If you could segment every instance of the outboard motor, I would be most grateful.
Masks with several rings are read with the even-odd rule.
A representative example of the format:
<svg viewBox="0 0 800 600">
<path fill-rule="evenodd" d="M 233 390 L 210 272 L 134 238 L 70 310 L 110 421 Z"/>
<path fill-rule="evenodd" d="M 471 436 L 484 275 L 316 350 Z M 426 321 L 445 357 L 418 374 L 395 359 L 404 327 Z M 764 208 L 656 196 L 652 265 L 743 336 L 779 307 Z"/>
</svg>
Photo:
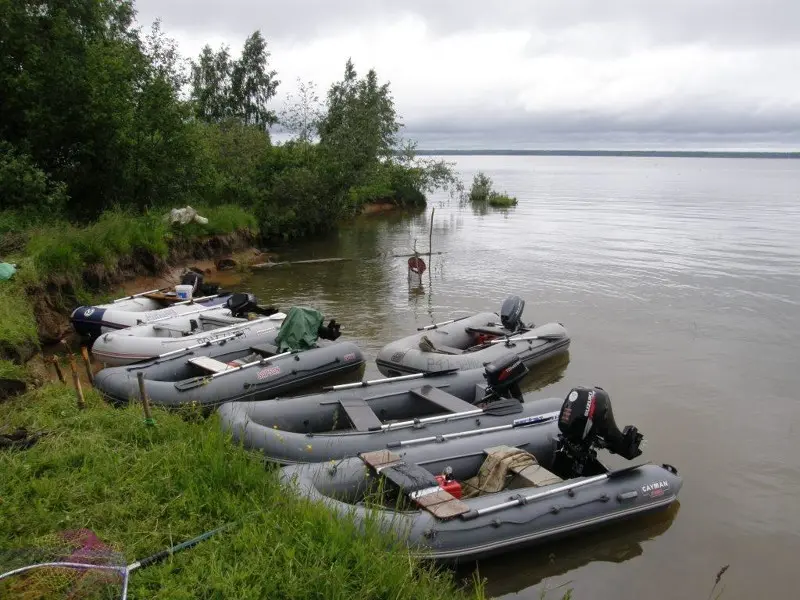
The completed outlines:
<svg viewBox="0 0 800 600">
<path fill-rule="evenodd" d="M 341 336 L 340 329 L 341 325 L 334 320 L 336 319 L 332 319 L 327 326 L 321 325 L 318 329 L 318 336 L 323 339 L 334 341 Z"/>
<path fill-rule="evenodd" d="M 503 327 L 511 332 L 515 332 L 522 327 L 521 317 L 525 306 L 525 301 L 518 296 L 514 295 L 506 299 L 501 306 L 500 316 Z"/>
<path fill-rule="evenodd" d="M 528 369 L 516 354 L 509 354 L 485 365 L 485 371 L 484 376 L 487 383 L 487 392 L 483 402 L 504 398 L 513 398 L 522 402 L 522 393 L 518 384 L 528 373 Z"/>
<path fill-rule="evenodd" d="M 265 316 L 269 316 L 279 311 L 276 307 L 269 307 L 265 308 L 258 305 L 256 297 L 250 293 L 234 293 L 226 300 L 225 307 L 231 311 L 231 315 L 235 317 L 246 317 L 248 313 L 254 313 Z"/>
<path fill-rule="evenodd" d="M 558 439 L 559 447 L 555 461 L 568 462 L 570 474 L 581 475 L 596 462 L 596 448 L 603 448 L 630 460 L 642 454 L 640 447 L 643 437 L 635 426 L 628 425 L 620 432 L 614 418 L 610 398 L 607 392 L 601 388 L 596 386 L 592 388 L 576 387 L 570 391 L 561 407 L 558 419 L 559 434 Z"/>
<path fill-rule="evenodd" d="M 232 316 L 239 317 L 246 316 L 247 312 L 252 312 L 253 307 L 257 308 L 257 299 L 252 293 L 233 293 L 226 301 L 225 305 L 231 312 Z"/>
<path fill-rule="evenodd" d="M 180 283 L 183 285 L 192 285 L 192 294 L 194 295 L 203 287 L 204 283 L 204 278 L 203 274 L 193 270 L 188 270 L 182 277 Z"/>
</svg>

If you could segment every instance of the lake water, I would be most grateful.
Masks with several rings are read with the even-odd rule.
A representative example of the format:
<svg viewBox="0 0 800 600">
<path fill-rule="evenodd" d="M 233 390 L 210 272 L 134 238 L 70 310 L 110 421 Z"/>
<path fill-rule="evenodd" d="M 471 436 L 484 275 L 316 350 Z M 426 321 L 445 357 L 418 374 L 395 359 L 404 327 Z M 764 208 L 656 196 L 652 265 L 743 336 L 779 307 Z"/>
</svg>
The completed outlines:
<svg viewBox="0 0 800 600">
<path fill-rule="evenodd" d="M 285 308 L 298 303 L 313 305 L 343 324 L 343 333 L 361 343 L 368 356 L 367 377 L 380 377 L 373 360 L 381 346 L 422 326 L 479 310 L 498 310 L 504 298 L 516 293 L 526 300 L 525 321 L 562 321 L 573 339 L 569 355 L 526 385 L 532 397 L 565 396 L 574 385 L 600 385 L 610 392 L 618 425 L 635 424 L 646 437 L 644 459 L 676 465 L 685 482 L 675 511 L 542 548 L 519 551 L 478 565 L 489 594 L 499 597 L 539 598 L 541 591 L 568 582 L 576 599 L 707 598 L 717 572 L 726 564 L 723 599 L 797 597 L 795 578 L 800 546 L 800 161 L 767 159 L 562 157 L 490 157 L 452 158 L 467 184 L 479 169 L 491 176 L 497 188 L 519 197 L 517 208 L 478 214 L 442 193 L 433 197 L 425 213 L 368 215 L 327 238 L 280 254 L 282 259 L 348 257 L 350 262 L 280 267 L 253 276 L 250 284 L 261 300 Z M 407 280 L 406 259 L 391 255 L 427 249 L 431 210 L 434 206 L 433 255 L 421 283 Z"/>
</svg>

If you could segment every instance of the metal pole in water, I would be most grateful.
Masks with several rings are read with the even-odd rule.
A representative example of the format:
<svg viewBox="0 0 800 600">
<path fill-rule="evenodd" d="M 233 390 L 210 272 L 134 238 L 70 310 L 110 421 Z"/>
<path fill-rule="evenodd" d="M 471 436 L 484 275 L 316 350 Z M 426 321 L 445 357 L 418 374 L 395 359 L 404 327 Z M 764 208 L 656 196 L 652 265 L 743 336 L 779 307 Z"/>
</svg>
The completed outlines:
<svg viewBox="0 0 800 600">
<path fill-rule="evenodd" d="M 433 226 L 433 222 L 435 211 L 435 207 L 432 208 L 430 227 L 429 234 L 429 262 L 432 251 L 432 238 Z"/>
</svg>

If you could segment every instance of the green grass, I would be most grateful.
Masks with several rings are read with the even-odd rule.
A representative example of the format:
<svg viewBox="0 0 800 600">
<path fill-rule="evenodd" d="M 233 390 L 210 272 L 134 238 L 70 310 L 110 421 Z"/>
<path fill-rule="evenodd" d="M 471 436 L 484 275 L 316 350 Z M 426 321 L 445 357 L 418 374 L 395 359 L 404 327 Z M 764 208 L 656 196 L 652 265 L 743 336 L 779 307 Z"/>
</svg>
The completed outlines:
<svg viewBox="0 0 800 600">
<path fill-rule="evenodd" d="M 23 285 L 16 274 L 12 280 L 0 282 L 0 350 L 11 350 L 27 346 L 32 347 L 38 346 L 37 326 L 32 307 L 25 294 Z"/>
<path fill-rule="evenodd" d="M 26 379 L 26 372 L 24 368 L 10 361 L 0 359 L 0 379 L 9 379 L 22 380 Z"/>
<path fill-rule="evenodd" d="M 198 206 L 192 205 L 199 215 L 208 219 L 208 224 L 201 224 L 194 222 L 172 228 L 176 234 L 185 237 L 198 237 L 210 235 L 223 235 L 238 231 L 248 231 L 254 234 L 258 232 L 258 221 L 254 214 L 242 207 L 235 205 L 222 205 L 211 207 Z"/>
<path fill-rule="evenodd" d="M 0 405 L 0 421 L 32 431 L 49 431 L 32 449 L 0 452 L 0 504 L 4 518 L 0 520 L 0 557 L 5 551 L 36 544 L 41 538 L 69 528 L 88 527 L 132 561 L 234 520 L 244 519 L 239 525 L 161 563 L 132 574 L 130 598 L 166 599 L 199 598 L 341 598 L 454 599 L 483 590 L 456 590 L 452 576 L 446 572 L 436 573 L 410 559 L 406 551 L 375 531 L 360 535 L 351 523 L 336 519 L 320 507 L 281 492 L 273 470 L 265 468 L 258 456 L 230 443 L 213 416 L 209 421 L 191 422 L 159 410 L 155 412 L 156 426 L 146 427 L 139 408 L 113 409 L 105 406 L 94 392 L 87 394 L 87 410 L 78 411 L 71 389 L 56 383 Z"/>
<path fill-rule="evenodd" d="M 507 208 L 512 206 L 516 206 L 518 202 L 516 197 L 512 197 L 502 194 L 492 192 L 489 196 L 488 200 L 488 204 L 493 207 L 498 208 Z"/>
<path fill-rule="evenodd" d="M 34 229 L 26 247 L 26 256 L 31 259 L 40 277 L 45 278 L 52 275 L 76 276 L 89 265 L 102 264 L 109 268 L 115 267 L 121 257 L 130 256 L 135 250 L 144 250 L 163 259 L 168 253 L 169 229 L 157 216 L 133 216 L 120 211 L 109 211 L 102 214 L 98 221 L 84 227 L 61 223 Z"/>
<path fill-rule="evenodd" d="M 176 237 L 187 239 L 212 235 L 220 235 L 244 230 L 257 231 L 257 223 L 254 216 L 239 206 L 223 205 L 215 207 L 195 207 L 199 213 L 209 219 L 208 224 L 191 223 L 184 226 L 172 226 L 162 218 L 169 211 L 163 210 L 147 215 L 135 215 L 119 210 L 105 211 L 95 223 L 80 227 L 66 223 L 58 223 L 32 229 L 24 254 L 31 259 L 39 276 L 43 279 L 53 275 L 78 276 L 88 265 L 101 264 L 110 269 L 115 268 L 121 259 L 133 256 L 138 251 L 143 251 L 160 258 L 166 258 L 170 249 L 169 242 Z"/>
</svg>

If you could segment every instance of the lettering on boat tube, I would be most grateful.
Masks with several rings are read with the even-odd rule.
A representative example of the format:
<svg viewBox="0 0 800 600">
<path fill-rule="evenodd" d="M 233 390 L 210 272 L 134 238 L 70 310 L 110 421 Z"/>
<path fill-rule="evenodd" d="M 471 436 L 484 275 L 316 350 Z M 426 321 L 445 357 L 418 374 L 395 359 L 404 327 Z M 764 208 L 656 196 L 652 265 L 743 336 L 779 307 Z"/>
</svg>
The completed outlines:
<svg viewBox="0 0 800 600">
<path fill-rule="evenodd" d="M 552 421 L 556 419 L 559 413 L 548 413 L 550 414 L 539 415 L 517 419 L 513 420 L 513 426 L 516 427 L 528 425 L 544 423 Z"/>
<path fill-rule="evenodd" d="M 644 485 L 641 489 L 643 493 L 648 495 L 650 498 L 654 498 L 662 496 L 669 487 L 669 483 L 664 480 Z"/>
<path fill-rule="evenodd" d="M 279 374 L 281 371 L 280 367 L 274 366 L 270 367 L 267 367 L 261 370 L 257 374 L 257 379 L 262 380 L 268 377 Z"/>
</svg>

